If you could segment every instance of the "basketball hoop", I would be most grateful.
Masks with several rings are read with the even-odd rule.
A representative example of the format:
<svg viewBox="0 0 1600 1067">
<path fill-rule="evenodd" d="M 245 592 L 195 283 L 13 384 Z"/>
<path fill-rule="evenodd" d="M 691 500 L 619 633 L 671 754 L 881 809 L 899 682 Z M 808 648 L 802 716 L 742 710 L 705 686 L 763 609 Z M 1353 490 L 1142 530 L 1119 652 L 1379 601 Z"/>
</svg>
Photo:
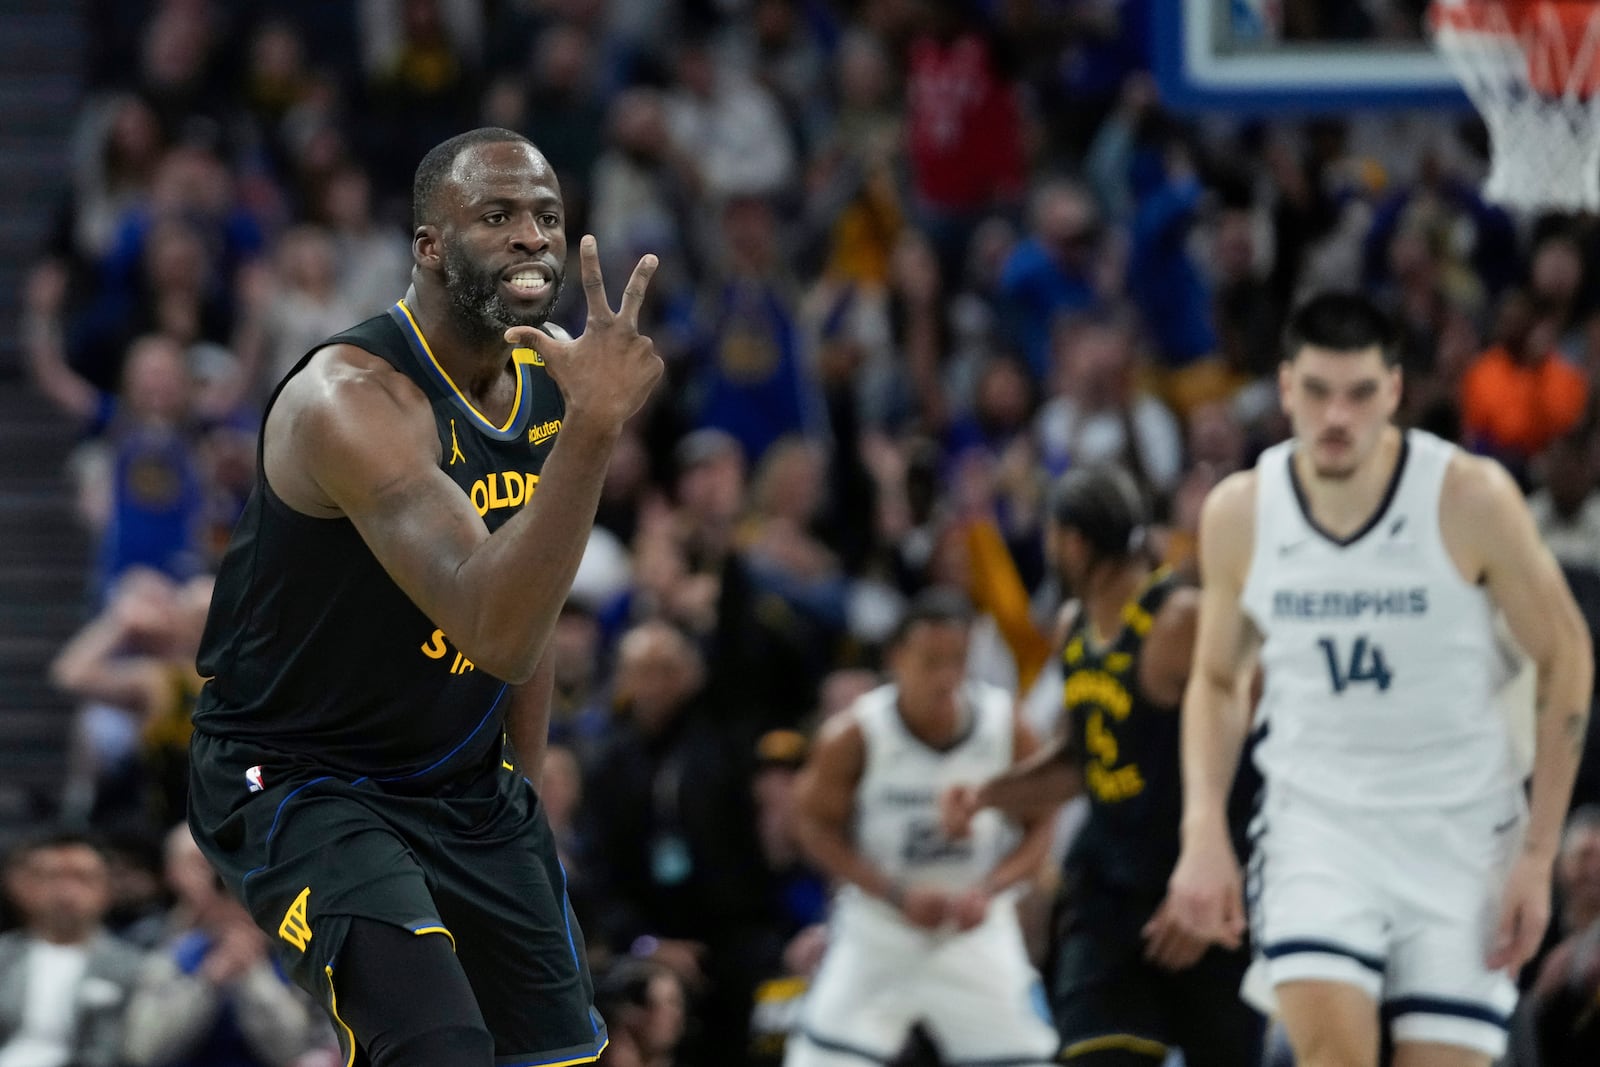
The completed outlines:
<svg viewBox="0 0 1600 1067">
<path fill-rule="evenodd" d="M 1593 0 L 1433 0 L 1430 17 L 1435 43 L 1486 122 L 1490 134 L 1491 168 L 1483 190 L 1486 199 L 1513 207 L 1535 209 L 1600 210 L 1600 3 Z"/>
</svg>

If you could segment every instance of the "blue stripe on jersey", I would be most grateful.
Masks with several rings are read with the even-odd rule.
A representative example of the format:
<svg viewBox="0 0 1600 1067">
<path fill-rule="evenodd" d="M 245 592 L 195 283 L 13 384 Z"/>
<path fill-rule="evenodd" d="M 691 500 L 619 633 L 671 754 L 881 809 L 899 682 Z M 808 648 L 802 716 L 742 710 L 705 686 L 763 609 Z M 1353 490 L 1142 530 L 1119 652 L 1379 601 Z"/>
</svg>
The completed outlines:
<svg viewBox="0 0 1600 1067">
<path fill-rule="evenodd" d="M 489 722 L 508 690 L 508 685 L 503 683 L 485 715 L 469 734 L 458 743 L 454 748 L 432 764 L 420 770 L 400 775 L 373 779 L 379 782 L 398 782 L 424 775 L 436 769 L 447 762 L 476 736 L 486 723 Z"/>
</svg>

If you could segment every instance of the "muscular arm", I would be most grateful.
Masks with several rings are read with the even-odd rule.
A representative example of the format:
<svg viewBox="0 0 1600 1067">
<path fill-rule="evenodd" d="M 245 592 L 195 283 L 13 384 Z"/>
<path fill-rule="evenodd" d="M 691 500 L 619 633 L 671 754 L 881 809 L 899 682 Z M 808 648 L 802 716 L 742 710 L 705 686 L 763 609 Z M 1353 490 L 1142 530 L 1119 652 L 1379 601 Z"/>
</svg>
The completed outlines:
<svg viewBox="0 0 1600 1067">
<path fill-rule="evenodd" d="M 1183 835 L 1186 846 L 1192 837 L 1214 844 L 1228 841 L 1227 800 L 1248 729 L 1250 666 L 1259 638 L 1240 605 L 1253 542 L 1255 480 L 1253 472 L 1233 475 L 1214 489 L 1202 508 L 1199 542 L 1201 579 L 1193 663 L 1182 698 L 1181 756 L 1184 800 Z"/>
<path fill-rule="evenodd" d="M 859 725 L 852 714 L 847 711 L 829 720 L 796 784 L 797 837 L 801 846 L 817 865 L 833 879 L 854 884 L 873 896 L 888 900 L 897 892 L 892 880 L 857 850 L 850 839 L 849 825 L 854 805 L 854 795 L 865 765 L 865 741 Z"/>
<path fill-rule="evenodd" d="M 1183 587 L 1173 591 L 1162 605 L 1144 642 L 1140 655 L 1138 683 L 1145 696 L 1155 704 L 1165 707 L 1180 705 L 1190 677 L 1196 642 L 1201 599 L 1198 589 Z"/>
<path fill-rule="evenodd" d="M 1076 733 L 1070 712 L 1064 712 L 1054 737 L 1045 745 L 1039 747 L 1030 734 L 1026 748 L 1017 747 L 1018 759 L 1011 767 L 976 788 L 972 797 L 973 809 L 991 807 L 1016 820 L 1034 818 L 1049 812 L 1080 794 L 1083 789 L 1081 754 L 1076 744 Z M 1063 606 L 1057 619 L 1052 647 L 1058 651 L 1063 647 L 1081 608 L 1080 601 L 1072 600 Z"/>
<path fill-rule="evenodd" d="M 1538 684 L 1529 825 L 1524 849 L 1553 863 L 1586 734 L 1593 675 L 1593 652 L 1587 627 L 1553 556 L 1542 542 L 1518 488 L 1507 473 L 1495 462 L 1464 456 L 1456 458 L 1447 474 L 1441 517 L 1447 547 L 1467 576 L 1478 575 L 1503 613 L 1512 634 L 1536 665 Z"/>
<path fill-rule="evenodd" d="M 282 391 L 264 430 L 267 477 L 281 497 L 307 514 L 349 517 L 386 571 L 422 611 L 482 670 L 517 685 L 532 677 L 585 548 L 609 459 L 625 420 L 638 410 L 660 376 L 662 364 L 649 339 L 637 333 L 638 308 L 657 261 L 643 258 L 626 287 L 619 311 L 608 308 L 594 239 L 585 237 L 581 248 L 582 274 L 589 312 L 584 334 L 576 341 L 548 337 L 527 326 L 507 331 L 521 345 L 535 345 L 566 401 L 562 432 L 543 467 L 537 491 L 521 511 L 491 536 L 467 497 L 439 467 L 441 449 L 426 398 L 414 384 L 373 355 L 346 345 L 324 350 Z"/>
<path fill-rule="evenodd" d="M 1022 838 L 1013 850 L 999 861 L 984 880 L 983 890 L 991 895 L 1017 884 L 1031 879 L 1039 872 L 1049 846 L 1053 827 L 1052 816 L 1062 800 L 1047 801 L 1040 798 L 1024 814 L 1013 816 L 1022 826 Z M 1019 766 L 1038 756 L 1042 751 L 1032 732 L 1018 717 L 1014 725 L 1013 750 Z M 1043 792 L 1049 790 L 1050 779 L 1046 778 Z"/>
<path fill-rule="evenodd" d="M 543 761 L 548 742 L 549 725 L 553 688 L 553 668 L 552 653 L 547 651 L 530 679 L 513 690 L 506 718 L 506 728 L 515 756 L 518 771 L 537 788 L 542 778 Z"/>
<path fill-rule="evenodd" d="M 392 579 L 468 658 L 495 676 L 517 685 L 530 679 L 584 550 L 617 429 L 568 416 L 530 502 L 491 537 L 470 500 L 439 466 L 440 448 L 427 399 L 416 386 L 372 355 L 345 345 L 324 351 L 285 388 L 269 417 L 266 432 L 266 475 L 280 495 L 303 512 L 348 516 Z"/>
</svg>

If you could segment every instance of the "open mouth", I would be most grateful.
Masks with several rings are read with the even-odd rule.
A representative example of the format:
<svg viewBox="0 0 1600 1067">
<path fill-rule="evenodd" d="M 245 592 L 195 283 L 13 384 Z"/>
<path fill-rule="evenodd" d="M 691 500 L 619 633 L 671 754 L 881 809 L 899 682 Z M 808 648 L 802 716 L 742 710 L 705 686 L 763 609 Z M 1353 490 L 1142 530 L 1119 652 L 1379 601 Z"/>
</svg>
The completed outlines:
<svg viewBox="0 0 1600 1067">
<path fill-rule="evenodd" d="M 502 275 L 502 282 L 514 296 L 524 299 L 535 299 L 543 296 L 552 289 L 552 276 L 547 268 L 537 265 L 518 265 Z"/>
</svg>

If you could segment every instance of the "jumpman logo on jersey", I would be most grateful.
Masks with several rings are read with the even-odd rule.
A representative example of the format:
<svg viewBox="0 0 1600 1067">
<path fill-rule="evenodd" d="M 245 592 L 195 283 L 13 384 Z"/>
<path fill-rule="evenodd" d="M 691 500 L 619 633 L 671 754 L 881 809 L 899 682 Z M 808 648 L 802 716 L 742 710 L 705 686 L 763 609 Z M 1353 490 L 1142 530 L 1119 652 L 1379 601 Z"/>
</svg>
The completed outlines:
<svg viewBox="0 0 1600 1067">
<path fill-rule="evenodd" d="M 452 436 L 452 454 L 448 465 L 453 466 L 459 460 L 465 463 L 465 457 L 459 447 L 457 439 L 455 422 L 452 418 L 450 421 Z"/>
</svg>

